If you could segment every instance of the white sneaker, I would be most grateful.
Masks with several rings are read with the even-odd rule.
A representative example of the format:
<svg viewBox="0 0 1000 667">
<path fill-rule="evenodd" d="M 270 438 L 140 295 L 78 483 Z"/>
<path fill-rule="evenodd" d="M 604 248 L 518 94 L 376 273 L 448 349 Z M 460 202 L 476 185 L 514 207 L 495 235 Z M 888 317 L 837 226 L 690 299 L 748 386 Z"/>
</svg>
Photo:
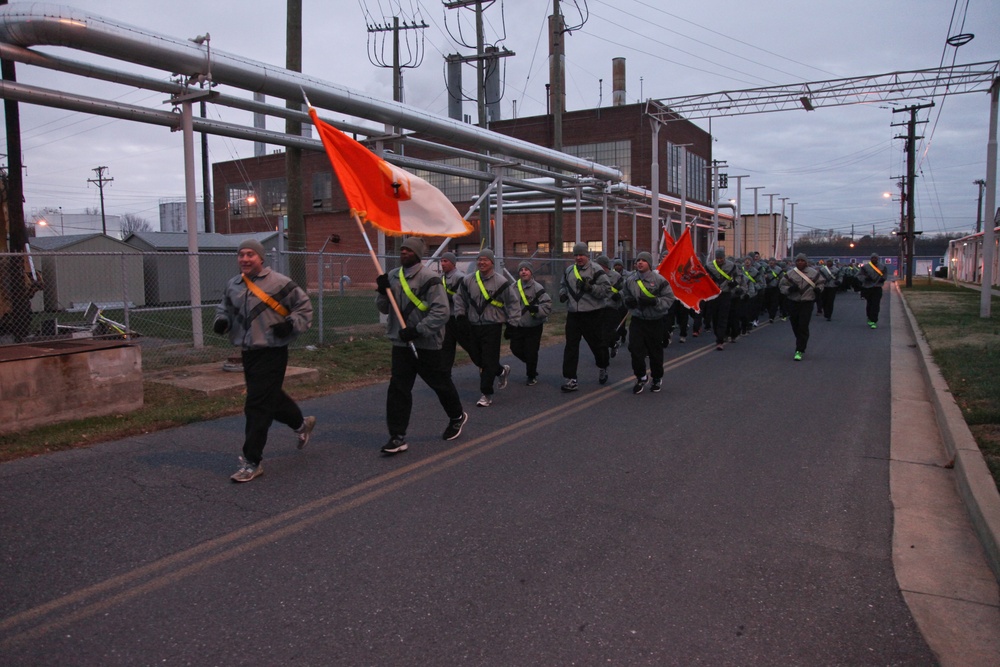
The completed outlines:
<svg viewBox="0 0 1000 667">
<path fill-rule="evenodd" d="M 484 394 L 479 399 L 476 404 L 479 407 L 489 407 L 492 403 L 492 397 Z"/>
<path fill-rule="evenodd" d="M 503 365 L 501 368 L 501 374 L 497 377 L 499 377 L 498 386 L 499 389 L 504 389 L 507 387 L 509 375 L 512 368 L 508 365 Z"/>
<path fill-rule="evenodd" d="M 316 416 L 309 416 L 304 418 L 303 424 L 296 431 L 298 443 L 296 448 L 303 449 L 309 440 L 316 423 Z"/>
</svg>

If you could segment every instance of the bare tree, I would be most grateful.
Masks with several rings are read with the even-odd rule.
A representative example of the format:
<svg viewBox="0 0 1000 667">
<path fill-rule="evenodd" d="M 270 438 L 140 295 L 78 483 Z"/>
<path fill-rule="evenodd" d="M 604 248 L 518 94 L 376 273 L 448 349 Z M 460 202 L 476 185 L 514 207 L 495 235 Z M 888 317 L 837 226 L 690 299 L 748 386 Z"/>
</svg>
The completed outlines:
<svg viewBox="0 0 1000 667">
<path fill-rule="evenodd" d="M 152 231 L 152 226 L 149 221 L 135 214 L 127 213 L 121 217 L 121 235 L 124 240 L 130 233 Z"/>
</svg>

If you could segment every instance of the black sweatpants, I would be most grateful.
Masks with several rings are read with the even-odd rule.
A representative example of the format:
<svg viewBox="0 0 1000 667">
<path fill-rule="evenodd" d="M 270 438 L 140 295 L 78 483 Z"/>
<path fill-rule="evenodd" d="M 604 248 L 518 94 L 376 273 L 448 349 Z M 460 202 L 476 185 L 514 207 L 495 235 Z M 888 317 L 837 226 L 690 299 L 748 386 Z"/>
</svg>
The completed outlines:
<svg viewBox="0 0 1000 667">
<path fill-rule="evenodd" d="M 529 378 L 538 376 L 537 368 L 540 344 L 544 325 L 527 327 L 509 327 L 510 335 L 510 351 L 516 358 L 525 363 L 526 369 L 526 376 Z"/>
<path fill-rule="evenodd" d="M 665 327 L 663 317 L 652 320 L 645 320 L 633 316 L 630 323 L 628 348 L 631 355 L 632 370 L 637 379 L 644 377 L 646 373 L 646 359 L 649 359 L 649 372 L 653 380 L 663 378 L 664 349 L 662 344 Z"/>
<path fill-rule="evenodd" d="M 796 346 L 796 351 L 805 353 L 809 338 L 809 328 L 815 301 L 796 301 L 788 299 L 786 305 L 788 311 L 789 321 L 795 336 Z"/>
<path fill-rule="evenodd" d="M 451 367 L 447 362 L 447 353 L 441 350 L 419 349 L 416 357 L 409 347 L 393 345 L 391 359 L 391 376 L 386 399 L 386 417 L 388 429 L 391 436 L 405 436 L 411 416 L 412 406 L 412 390 L 416 377 L 420 377 L 435 393 L 449 419 L 461 417 L 463 410 L 458 392 L 451 378 Z"/>
<path fill-rule="evenodd" d="M 877 323 L 880 312 L 880 306 L 883 294 L 883 290 L 882 285 L 870 288 L 862 289 L 861 292 L 866 301 L 866 312 L 868 321 Z"/>
<path fill-rule="evenodd" d="M 503 327 L 502 323 L 487 323 L 470 325 L 469 345 L 468 352 L 473 362 L 480 370 L 480 390 L 483 395 L 490 396 L 494 393 L 494 382 L 501 372 L 500 355 Z"/>
<path fill-rule="evenodd" d="M 582 312 L 568 312 L 565 327 L 566 344 L 564 348 L 562 372 L 564 378 L 573 379 L 577 378 L 581 338 L 586 341 L 595 359 L 595 363 L 598 368 L 606 369 L 610 361 L 610 353 L 604 337 L 603 329 L 604 317 L 603 310 Z"/>
<path fill-rule="evenodd" d="M 244 413 L 246 418 L 243 451 L 244 459 L 255 465 L 261 462 L 270 426 L 275 421 L 298 429 L 303 423 L 303 416 L 299 406 L 282 390 L 288 359 L 288 346 L 241 351 L 246 390 Z"/>
</svg>

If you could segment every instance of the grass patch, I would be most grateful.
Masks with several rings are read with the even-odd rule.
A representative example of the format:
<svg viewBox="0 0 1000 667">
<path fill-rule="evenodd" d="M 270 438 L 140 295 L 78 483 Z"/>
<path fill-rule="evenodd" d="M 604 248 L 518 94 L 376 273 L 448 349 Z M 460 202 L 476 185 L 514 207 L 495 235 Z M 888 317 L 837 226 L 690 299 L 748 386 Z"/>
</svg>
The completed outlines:
<svg viewBox="0 0 1000 667">
<path fill-rule="evenodd" d="M 63 422 L 16 433 L 0 435 L 0 462 L 118 439 L 242 412 L 243 396 L 206 397 L 200 393 L 144 381 L 144 407 L 130 413 Z M 306 349 L 307 340 L 300 340 L 290 351 L 290 365 L 315 368 L 319 374 L 317 381 L 295 385 L 291 393 L 297 401 L 331 394 L 388 380 L 390 373 L 390 344 L 383 334 L 380 326 L 363 325 L 339 328 L 335 343 Z M 558 313 L 552 316 L 544 332 L 542 346 L 562 342 L 566 314 Z M 217 348 L 219 360 L 238 352 L 234 347 Z M 456 358 L 457 365 L 470 363 L 468 356 L 459 348 Z M 206 359 L 194 357 L 187 362 L 200 363 Z M 505 341 L 503 354 L 510 353 Z"/>
<path fill-rule="evenodd" d="M 993 297 L 991 303 L 991 318 L 980 318 L 981 293 L 941 281 L 930 283 L 914 281 L 913 287 L 903 290 L 908 303 L 940 369 L 1000 489 L 1000 318 L 997 314 L 1000 299 Z"/>
</svg>

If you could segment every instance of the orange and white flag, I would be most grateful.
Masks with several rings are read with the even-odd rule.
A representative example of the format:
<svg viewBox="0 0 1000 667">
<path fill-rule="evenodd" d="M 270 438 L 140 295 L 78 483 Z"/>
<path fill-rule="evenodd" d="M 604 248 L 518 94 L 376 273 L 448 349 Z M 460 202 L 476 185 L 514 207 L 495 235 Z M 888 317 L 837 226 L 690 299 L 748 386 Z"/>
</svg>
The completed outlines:
<svg viewBox="0 0 1000 667">
<path fill-rule="evenodd" d="M 309 113 L 317 129 L 352 213 L 390 235 L 405 235 L 459 237 L 471 233 L 473 228 L 441 191 L 421 178 L 389 163 L 377 156 L 361 144 L 319 118 L 314 108 L 310 107 Z"/>
</svg>

